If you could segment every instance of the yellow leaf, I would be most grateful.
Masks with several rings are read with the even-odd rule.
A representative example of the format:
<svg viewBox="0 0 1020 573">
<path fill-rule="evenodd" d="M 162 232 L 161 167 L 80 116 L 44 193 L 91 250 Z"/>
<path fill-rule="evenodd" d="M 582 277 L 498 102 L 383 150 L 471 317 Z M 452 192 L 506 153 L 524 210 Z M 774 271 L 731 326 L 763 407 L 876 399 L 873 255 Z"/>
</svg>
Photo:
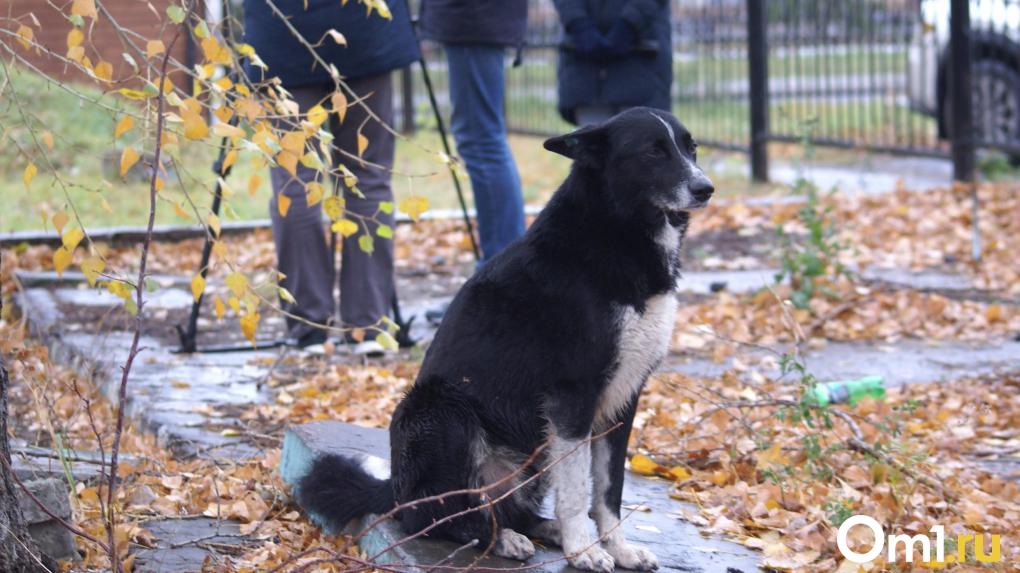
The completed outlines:
<svg viewBox="0 0 1020 573">
<path fill-rule="evenodd" d="M 767 469 L 774 465 L 784 466 L 790 464 L 790 458 L 783 453 L 780 442 L 776 442 L 768 449 L 758 454 L 756 464 L 757 469 Z"/>
<path fill-rule="evenodd" d="M 53 150 L 54 146 L 54 137 L 51 131 L 44 131 L 41 135 L 41 139 L 48 149 Z"/>
<path fill-rule="evenodd" d="M 998 322 L 1002 320 L 1003 316 L 1002 307 L 997 304 L 990 304 L 986 309 L 985 313 L 986 319 L 990 322 Z"/>
<path fill-rule="evenodd" d="M 418 221 L 422 213 L 426 211 L 429 207 L 429 203 L 427 198 L 422 196 L 412 196 L 400 200 L 398 204 L 398 209 L 409 216 L 415 221 Z"/>
<path fill-rule="evenodd" d="M 84 237 L 84 232 L 79 228 L 75 228 L 70 230 L 62 236 L 62 244 L 67 250 L 73 252 L 80 242 Z"/>
<path fill-rule="evenodd" d="M 306 184 L 305 188 L 306 192 L 306 204 L 309 206 L 313 206 L 320 202 L 324 194 L 324 189 L 320 183 L 313 181 Z"/>
<path fill-rule="evenodd" d="M 251 175 L 249 178 L 247 188 L 249 195 L 253 197 L 256 195 L 257 191 L 261 184 L 261 177 L 257 175 Z"/>
<path fill-rule="evenodd" d="M 79 47 L 84 39 L 84 34 L 80 29 L 76 28 L 72 28 L 67 35 L 67 46 L 69 50 L 76 47 Z"/>
<path fill-rule="evenodd" d="M 228 287 L 236 297 L 240 297 L 244 295 L 246 289 L 248 284 L 248 280 L 246 276 L 239 272 L 235 271 L 226 277 L 225 282 Z"/>
<path fill-rule="evenodd" d="M 214 314 L 217 320 L 221 320 L 225 313 L 225 309 L 224 304 L 221 298 L 217 294 L 214 299 Z"/>
<path fill-rule="evenodd" d="M 293 176 L 296 176 L 296 170 L 299 157 L 293 153 L 286 151 L 281 151 L 276 157 L 277 163 L 289 173 Z"/>
<path fill-rule="evenodd" d="M 215 213 L 210 213 L 207 218 L 207 222 L 210 228 L 213 230 L 214 236 L 219 237 L 221 230 L 221 223 L 219 218 Z"/>
<path fill-rule="evenodd" d="M 308 120 L 318 127 L 322 125 L 328 117 L 328 112 L 320 105 L 316 105 L 308 110 L 307 115 Z"/>
<path fill-rule="evenodd" d="M 659 465 L 645 455 L 637 454 L 631 458 L 631 470 L 641 475 L 655 475 Z"/>
<path fill-rule="evenodd" d="M 184 219 L 190 219 L 190 215 L 185 211 L 180 203 L 174 203 L 174 210 L 176 215 Z"/>
<path fill-rule="evenodd" d="M 240 302 L 237 297 L 233 297 L 233 296 L 228 299 L 228 304 L 235 313 L 240 314 Z"/>
<path fill-rule="evenodd" d="M 331 101 L 333 112 L 337 114 L 340 122 L 343 122 L 347 111 L 348 101 L 345 95 L 342 91 L 338 90 L 331 97 Z"/>
<path fill-rule="evenodd" d="M 692 476 L 687 469 L 681 466 L 676 466 L 669 469 L 669 476 L 676 481 L 682 481 L 690 478 Z"/>
<path fill-rule="evenodd" d="M 23 182 L 27 189 L 30 186 L 31 182 L 36 175 L 38 171 L 37 167 L 34 163 L 30 162 L 26 166 L 23 173 Z"/>
<path fill-rule="evenodd" d="M 71 14 L 95 19 L 98 15 L 94 0 L 74 0 L 71 9 Z"/>
<path fill-rule="evenodd" d="M 53 215 L 52 222 L 58 234 L 62 234 L 63 228 L 69 220 L 69 216 L 66 211 L 61 211 Z"/>
<path fill-rule="evenodd" d="M 243 334 L 254 346 L 256 331 L 259 323 L 260 315 L 256 312 L 251 312 L 240 317 L 240 326 Z"/>
<path fill-rule="evenodd" d="M 60 247 L 54 252 L 53 259 L 53 264 L 58 276 L 62 276 L 63 271 L 70 265 L 72 258 L 71 252 L 64 247 Z"/>
<path fill-rule="evenodd" d="M 199 113 L 188 113 L 183 116 L 184 124 L 184 134 L 187 139 L 196 140 L 200 140 L 206 138 L 210 132 L 208 126 Z"/>
<path fill-rule="evenodd" d="M 223 174 L 235 164 L 239 154 L 238 153 L 237 149 L 231 149 L 226 155 L 223 163 L 221 167 L 221 175 Z"/>
<path fill-rule="evenodd" d="M 367 148 L 369 144 L 368 138 L 362 134 L 360 129 L 357 134 L 357 153 L 358 157 L 363 157 L 364 152 Z"/>
<path fill-rule="evenodd" d="M 306 138 L 305 134 L 301 131 L 292 131 L 284 134 L 279 142 L 283 150 L 289 151 L 296 155 L 301 156 L 305 144 Z"/>
<path fill-rule="evenodd" d="M 122 152 L 120 162 L 120 176 L 123 178 L 131 168 L 137 163 L 140 158 L 138 152 L 132 147 L 126 147 Z"/>
<path fill-rule="evenodd" d="M 330 220 L 337 221 L 342 217 L 344 208 L 344 203 L 343 199 L 334 195 L 326 198 L 323 202 L 323 207 Z"/>
<path fill-rule="evenodd" d="M 108 82 L 112 80 L 113 71 L 113 67 L 111 63 L 104 60 L 97 63 L 93 71 L 96 77 L 100 79 Z"/>
<path fill-rule="evenodd" d="M 243 129 L 228 123 L 217 123 L 212 130 L 214 134 L 220 137 L 229 137 L 235 140 L 238 138 L 244 137 L 245 133 Z"/>
<path fill-rule="evenodd" d="M 133 117 L 125 115 L 121 120 L 119 120 L 115 127 L 114 136 L 115 139 L 119 138 L 122 134 L 126 132 L 132 128 L 134 124 Z"/>
<path fill-rule="evenodd" d="M 67 58 L 72 61 L 79 63 L 83 63 L 84 55 L 84 48 L 81 46 L 76 46 L 69 49 L 67 53 Z M 88 67 L 87 65 L 84 67 Z"/>
<path fill-rule="evenodd" d="M 34 39 L 34 31 L 26 25 L 20 25 L 17 30 L 16 33 L 19 38 L 19 42 L 26 51 L 31 47 L 31 43 Z"/>
<path fill-rule="evenodd" d="M 349 237 L 357 233 L 358 227 L 356 223 L 348 219 L 341 219 L 333 224 L 331 228 L 332 230 L 341 234 L 345 237 Z"/>
<path fill-rule="evenodd" d="M 222 241 L 215 241 L 213 245 L 212 252 L 218 259 L 222 260 L 226 260 L 227 251 L 225 243 Z"/>
<path fill-rule="evenodd" d="M 152 96 L 147 93 L 143 91 L 126 88 L 122 88 L 116 91 L 120 94 L 128 99 L 135 100 L 143 100 L 147 99 Z"/>
<path fill-rule="evenodd" d="M 100 205 L 101 208 L 108 213 L 113 213 L 113 209 L 105 197 L 104 196 L 101 200 Z"/>
<path fill-rule="evenodd" d="M 391 334 L 387 332 L 382 332 L 377 335 L 375 340 L 384 348 L 394 351 L 398 350 L 399 346 L 397 342 Z"/>
<path fill-rule="evenodd" d="M 347 41 L 344 35 L 334 29 L 331 29 L 326 32 L 333 40 L 337 44 L 347 46 Z"/>
<path fill-rule="evenodd" d="M 165 182 L 161 177 L 157 176 L 156 175 L 154 182 L 154 189 L 158 192 L 165 188 Z"/>
<path fill-rule="evenodd" d="M 164 43 L 160 40 L 149 40 L 146 45 L 146 54 L 147 58 L 152 58 L 165 52 L 165 47 Z"/>
<path fill-rule="evenodd" d="M 223 437 L 237 437 L 241 435 L 240 431 L 234 428 L 228 428 L 221 431 L 220 434 Z"/>
<path fill-rule="evenodd" d="M 105 262 L 101 259 L 99 257 L 93 256 L 82 261 L 80 265 L 81 270 L 87 279 L 90 285 L 94 287 L 99 276 L 105 268 Z"/>
<path fill-rule="evenodd" d="M 291 199 L 283 193 L 279 193 L 277 197 L 277 205 L 279 214 L 283 217 L 286 217 L 287 213 L 289 210 L 291 203 Z"/>
<path fill-rule="evenodd" d="M 205 279 L 199 273 L 193 276 L 191 283 L 191 290 L 193 297 L 196 302 L 200 299 L 205 289 L 206 283 Z"/>
</svg>

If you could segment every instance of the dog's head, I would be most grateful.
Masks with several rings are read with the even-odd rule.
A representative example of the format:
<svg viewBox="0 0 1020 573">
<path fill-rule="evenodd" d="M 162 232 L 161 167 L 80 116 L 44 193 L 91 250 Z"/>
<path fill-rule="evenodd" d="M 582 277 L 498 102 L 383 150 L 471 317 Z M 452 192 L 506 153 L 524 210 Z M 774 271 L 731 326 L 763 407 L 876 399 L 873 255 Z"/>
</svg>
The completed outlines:
<svg viewBox="0 0 1020 573">
<path fill-rule="evenodd" d="M 574 160 L 579 167 L 597 171 L 606 184 L 607 200 L 624 215 L 637 213 L 647 215 L 664 214 L 671 223 L 678 225 L 688 211 L 704 207 L 714 192 L 713 184 L 696 164 L 696 144 L 687 128 L 671 113 L 649 108 L 632 108 L 599 125 L 584 127 L 568 134 L 549 139 L 544 144 L 545 148 Z"/>
</svg>

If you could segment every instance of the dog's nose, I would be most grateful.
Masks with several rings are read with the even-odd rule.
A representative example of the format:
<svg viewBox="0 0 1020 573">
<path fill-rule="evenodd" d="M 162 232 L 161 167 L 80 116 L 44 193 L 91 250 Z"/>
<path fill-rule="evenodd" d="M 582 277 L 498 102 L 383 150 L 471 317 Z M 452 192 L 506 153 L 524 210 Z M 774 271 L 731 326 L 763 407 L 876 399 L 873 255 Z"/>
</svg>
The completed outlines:
<svg viewBox="0 0 1020 573">
<path fill-rule="evenodd" d="M 711 181 L 707 178 L 702 176 L 694 179 L 689 186 L 689 189 L 694 198 L 700 202 L 705 202 L 709 200 L 714 192 L 714 187 Z"/>
</svg>

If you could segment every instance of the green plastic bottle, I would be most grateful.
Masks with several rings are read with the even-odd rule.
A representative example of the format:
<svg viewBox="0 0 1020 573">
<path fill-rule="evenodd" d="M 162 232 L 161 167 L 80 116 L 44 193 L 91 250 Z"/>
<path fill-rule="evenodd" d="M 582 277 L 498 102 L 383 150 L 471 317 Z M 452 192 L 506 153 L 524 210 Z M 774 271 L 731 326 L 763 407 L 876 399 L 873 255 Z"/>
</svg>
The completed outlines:
<svg viewBox="0 0 1020 573">
<path fill-rule="evenodd" d="M 848 403 L 855 406 L 861 399 L 869 396 L 877 400 L 884 399 L 886 392 L 884 386 L 884 377 L 877 375 L 873 375 L 854 380 L 834 381 L 816 385 L 810 395 L 812 402 L 822 406 L 835 403 Z"/>
</svg>

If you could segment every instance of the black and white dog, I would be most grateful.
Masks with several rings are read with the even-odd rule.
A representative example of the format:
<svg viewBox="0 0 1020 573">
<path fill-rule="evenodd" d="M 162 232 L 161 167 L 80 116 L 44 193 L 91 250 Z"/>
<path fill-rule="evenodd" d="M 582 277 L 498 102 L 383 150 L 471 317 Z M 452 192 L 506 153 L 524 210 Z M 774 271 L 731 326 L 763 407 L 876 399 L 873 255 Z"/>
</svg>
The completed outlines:
<svg viewBox="0 0 1020 573">
<path fill-rule="evenodd" d="M 559 544 L 574 568 L 607 573 L 616 566 L 644 571 L 657 569 L 657 558 L 648 550 L 627 544 L 619 523 L 627 443 L 641 387 L 668 350 L 677 306 L 675 290 L 680 270 L 679 250 L 691 210 L 704 207 L 715 189 L 696 163 L 696 145 L 687 129 L 671 113 L 636 107 L 604 123 L 545 141 L 545 148 L 575 160 L 570 174 L 523 238 L 510 245 L 465 283 L 449 308 L 429 349 L 415 384 L 397 408 L 390 427 L 392 475 L 387 480 L 374 476 L 359 461 L 339 456 L 322 456 L 296 490 L 300 504 L 338 528 L 354 517 L 391 510 L 395 505 L 447 492 L 486 487 L 489 500 L 506 496 L 490 510 L 470 511 L 435 527 L 429 534 L 464 543 L 477 538 L 483 547 L 494 538 L 496 554 L 524 561 L 535 553 L 529 536 Z M 409 534 L 484 502 L 479 494 L 459 494 L 439 502 L 420 503 L 397 514 L 402 526 Z M 549 489 L 555 496 L 555 520 L 539 517 L 538 508 Z M 589 515 L 595 520 L 601 543 L 589 536 Z M 538 460 L 525 463 L 545 443 Z"/>
</svg>

